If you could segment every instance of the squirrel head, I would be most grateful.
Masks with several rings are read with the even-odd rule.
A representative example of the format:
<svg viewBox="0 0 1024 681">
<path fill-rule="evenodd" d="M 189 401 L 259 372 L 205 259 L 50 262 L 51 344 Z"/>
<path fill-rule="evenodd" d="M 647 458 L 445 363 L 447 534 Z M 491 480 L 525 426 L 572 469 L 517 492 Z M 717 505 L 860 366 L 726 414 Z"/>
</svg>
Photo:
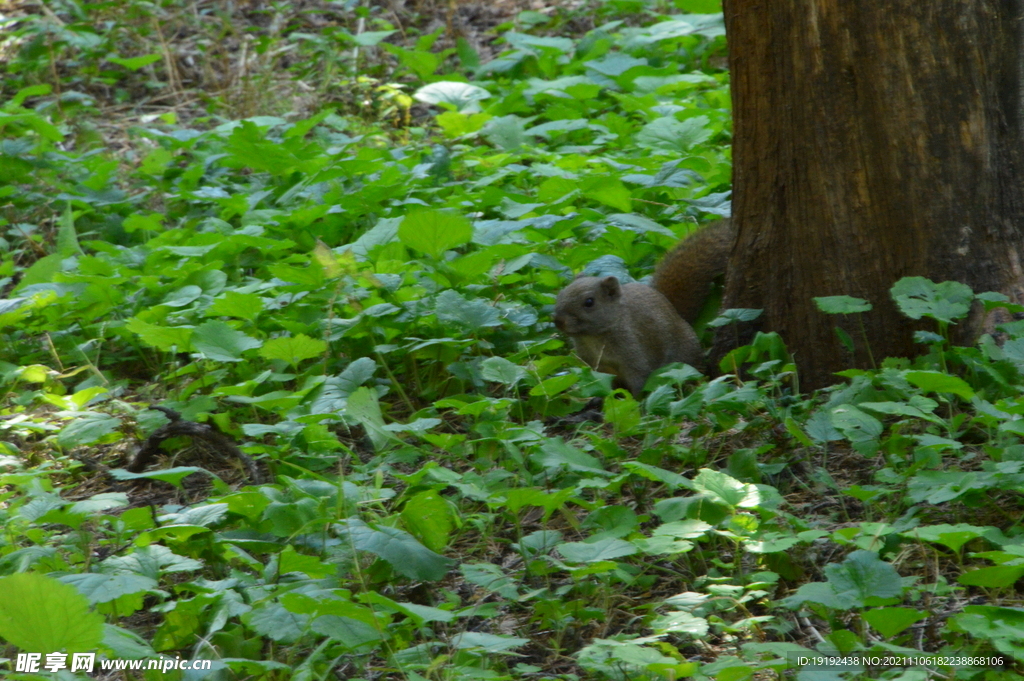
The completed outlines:
<svg viewBox="0 0 1024 681">
<path fill-rule="evenodd" d="M 557 295 L 554 314 L 554 322 L 558 329 L 570 336 L 579 335 L 598 335 L 611 331 L 617 327 L 624 311 L 620 308 L 622 297 L 622 286 L 615 276 L 599 277 L 578 277 Z"/>
</svg>

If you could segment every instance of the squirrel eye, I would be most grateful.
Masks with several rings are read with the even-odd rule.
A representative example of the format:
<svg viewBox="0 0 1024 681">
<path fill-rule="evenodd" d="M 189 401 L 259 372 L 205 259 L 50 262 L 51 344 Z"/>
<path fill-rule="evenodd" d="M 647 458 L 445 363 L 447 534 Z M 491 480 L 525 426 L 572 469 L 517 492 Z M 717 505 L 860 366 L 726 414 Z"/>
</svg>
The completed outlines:
<svg viewBox="0 0 1024 681">
<path fill-rule="evenodd" d="M 595 302 L 593 297 L 588 297 L 584 302 L 584 307 L 588 308 L 593 307 L 594 303 Z"/>
</svg>

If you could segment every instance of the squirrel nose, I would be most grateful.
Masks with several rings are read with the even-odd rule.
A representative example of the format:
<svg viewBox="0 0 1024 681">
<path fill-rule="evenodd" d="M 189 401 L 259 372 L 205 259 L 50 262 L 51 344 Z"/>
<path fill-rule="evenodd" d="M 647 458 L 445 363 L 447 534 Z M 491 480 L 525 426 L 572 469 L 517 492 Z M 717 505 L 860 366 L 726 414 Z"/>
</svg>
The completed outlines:
<svg viewBox="0 0 1024 681">
<path fill-rule="evenodd" d="M 559 330 L 564 332 L 565 322 L 564 317 L 557 315 L 554 318 L 554 322 L 556 326 Z"/>
</svg>

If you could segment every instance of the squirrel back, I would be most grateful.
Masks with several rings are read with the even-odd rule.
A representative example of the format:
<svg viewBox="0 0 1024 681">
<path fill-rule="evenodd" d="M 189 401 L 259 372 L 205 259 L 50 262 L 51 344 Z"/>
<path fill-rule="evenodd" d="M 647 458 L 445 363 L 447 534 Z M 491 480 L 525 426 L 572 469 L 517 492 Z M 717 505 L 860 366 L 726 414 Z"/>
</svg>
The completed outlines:
<svg viewBox="0 0 1024 681">
<path fill-rule="evenodd" d="M 691 324 L 695 323 L 710 294 L 714 280 L 725 273 L 727 264 L 735 239 L 735 231 L 730 220 L 724 219 L 696 231 L 681 241 L 663 257 L 656 270 L 651 285 L 668 299 L 681 317 Z"/>
<path fill-rule="evenodd" d="M 690 325 L 679 316 L 662 293 L 646 285 L 634 283 L 622 285 L 616 277 L 579 277 L 559 293 L 556 300 L 554 320 L 557 327 L 572 338 L 577 354 L 591 367 L 616 376 L 616 387 L 624 387 L 638 398 L 650 373 L 664 365 L 676 362 L 685 362 L 702 370 L 704 365 L 703 351 Z"/>
</svg>

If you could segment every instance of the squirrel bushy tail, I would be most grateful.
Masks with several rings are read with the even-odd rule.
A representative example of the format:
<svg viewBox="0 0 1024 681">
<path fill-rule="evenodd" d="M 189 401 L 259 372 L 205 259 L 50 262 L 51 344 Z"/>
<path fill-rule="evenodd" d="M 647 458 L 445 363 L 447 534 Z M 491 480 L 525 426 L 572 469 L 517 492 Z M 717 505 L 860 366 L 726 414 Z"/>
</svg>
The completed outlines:
<svg viewBox="0 0 1024 681">
<path fill-rule="evenodd" d="M 735 239 L 735 231 L 730 220 L 724 219 L 694 232 L 678 244 L 663 257 L 656 270 L 651 285 L 668 299 L 682 318 L 691 324 L 695 322 L 710 294 L 712 284 L 716 278 L 724 274 Z"/>
</svg>

